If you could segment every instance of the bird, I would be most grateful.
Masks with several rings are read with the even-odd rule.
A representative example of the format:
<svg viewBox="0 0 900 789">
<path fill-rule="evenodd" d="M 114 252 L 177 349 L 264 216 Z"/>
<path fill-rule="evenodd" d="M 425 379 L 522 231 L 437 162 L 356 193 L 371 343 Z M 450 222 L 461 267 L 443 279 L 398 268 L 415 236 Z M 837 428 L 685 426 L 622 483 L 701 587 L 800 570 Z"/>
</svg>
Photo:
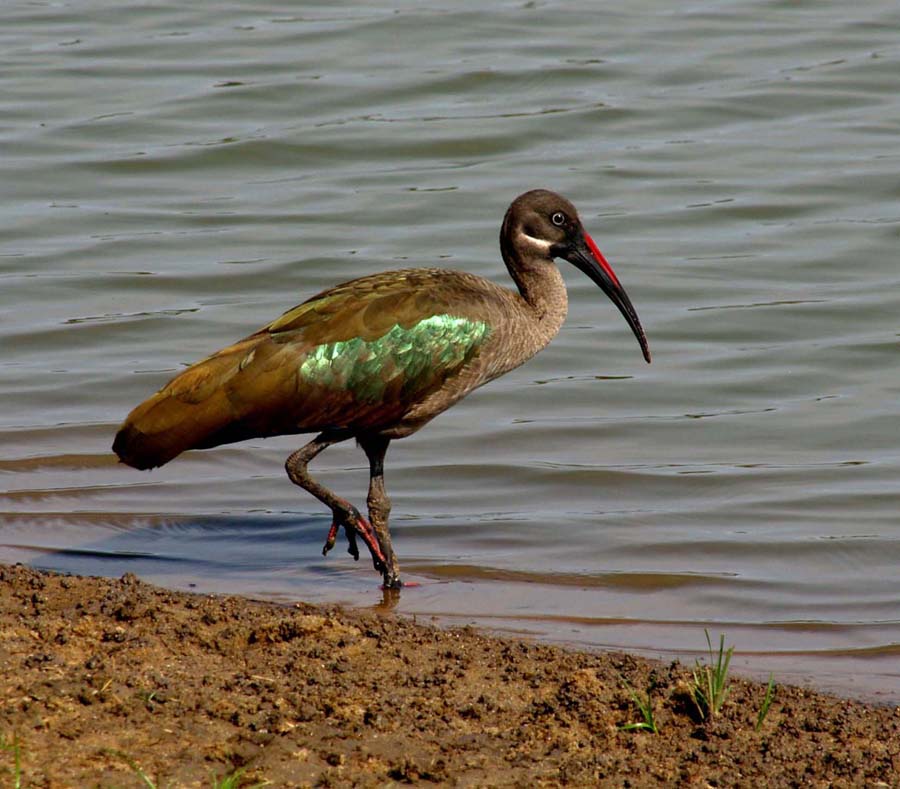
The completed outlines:
<svg viewBox="0 0 900 789">
<path fill-rule="evenodd" d="M 556 259 L 570 262 L 602 289 L 627 321 L 648 364 L 651 358 L 648 342 L 635 308 L 612 268 L 582 224 L 574 204 L 550 190 L 534 189 L 517 196 L 506 211 L 500 230 L 500 252 L 516 291 L 465 271 L 430 268 L 408 268 L 363 276 L 318 293 L 243 339 L 190 366 L 130 412 L 114 438 L 113 450 L 122 462 L 141 471 L 164 465 L 186 450 L 205 449 L 249 439 L 309 433 L 318 435 L 286 458 L 286 476 L 331 510 L 332 520 L 322 552 L 328 554 L 343 527 L 352 558 L 359 559 L 358 539 L 364 542 L 386 590 L 404 586 L 389 530 L 390 501 L 384 483 L 384 461 L 390 442 L 411 435 L 479 387 L 523 364 L 550 343 L 564 322 L 568 307 L 567 290 Z M 368 519 L 348 501 L 322 485 L 310 473 L 308 465 L 329 446 L 354 438 L 369 462 Z"/>
</svg>

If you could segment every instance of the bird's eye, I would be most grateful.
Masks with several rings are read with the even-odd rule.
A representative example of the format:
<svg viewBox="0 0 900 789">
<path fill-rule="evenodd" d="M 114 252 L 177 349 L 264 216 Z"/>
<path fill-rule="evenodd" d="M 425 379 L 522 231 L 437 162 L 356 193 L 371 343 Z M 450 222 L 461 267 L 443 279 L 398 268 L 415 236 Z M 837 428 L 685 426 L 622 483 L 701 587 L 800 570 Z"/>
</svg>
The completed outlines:
<svg viewBox="0 0 900 789">
<path fill-rule="evenodd" d="M 551 217 L 551 222 L 556 226 L 560 227 L 564 225 L 566 220 L 565 214 L 561 212 L 554 212 Z"/>
</svg>

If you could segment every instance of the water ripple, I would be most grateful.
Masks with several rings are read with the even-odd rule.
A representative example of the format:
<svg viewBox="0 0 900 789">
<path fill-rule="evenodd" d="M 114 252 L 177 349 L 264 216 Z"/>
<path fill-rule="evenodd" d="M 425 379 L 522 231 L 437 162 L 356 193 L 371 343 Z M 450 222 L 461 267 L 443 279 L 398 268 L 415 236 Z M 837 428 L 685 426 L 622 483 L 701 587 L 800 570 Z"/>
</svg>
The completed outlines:
<svg viewBox="0 0 900 789">
<path fill-rule="evenodd" d="M 228 6 L 20 5 L 4 15 L 0 101 L 7 177 L 0 182 L 0 347 L 0 561 L 28 561 L 64 571 L 120 575 L 126 568 L 175 587 L 374 605 L 382 601 L 371 568 L 339 551 L 320 556 L 329 514 L 284 477 L 283 460 L 301 438 L 277 438 L 195 453 L 145 475 L 124 467 L 109 452 L 123 415 L 178 371 L 335 282 L 402 265 L 448 265 L 507 282 L 496 237 L 508 199 L 528 188 L 545 185 L 568 194 L 628 289 L 655 349 L 653 366 L 644 366 L 625 323 L 593 284 L 563 263 L 570 290 L 569 321 L 549 349 L 391 448 L 387 469 L 397 549 L 420 589 L 404 591 L 399 610 L 575 643 L 695 657 L 705 629 L 726 630 L 743 668 L 804 680 L 796 665 L 826 686 L 900 699 L 895 579 L 900 547 L 896 363 L 900 294 L 897 266 L 897 9 L 885 0 L 862 5 L 766 3 L 690 8 L 659 3 L 602 14 L 587 2 L 455 9 L 427 0 L 398 12 L 380 4 L 268 9 L 239 1 Z M 314 473 L 360 507 L 366 500 L 366 460 L 348 443 L 318 457 Z"/>
</svg>

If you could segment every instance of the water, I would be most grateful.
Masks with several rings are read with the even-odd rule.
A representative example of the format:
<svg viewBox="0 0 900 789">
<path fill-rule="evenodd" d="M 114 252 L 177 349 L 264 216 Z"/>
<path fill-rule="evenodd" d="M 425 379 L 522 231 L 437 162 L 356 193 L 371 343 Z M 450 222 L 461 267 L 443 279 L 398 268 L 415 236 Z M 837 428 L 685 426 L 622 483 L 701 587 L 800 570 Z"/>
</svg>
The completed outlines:
<svg viewBox="0 0 900 789">
<path fill-rule="evenodd" d="M 647 367 L 623 319 L 591 283 L 565 264 L 572 302 L 568 322 L 554 344 L 534 361 L 481 390 L 388 453 L 395 542 L 407 576 L 423 584 L 402 594 L 397 610 L 570 643 L 692 659 L 705 644 L 703 629 L 726 633 L 742 670 L 892 702 L 900 701 L 900 443 L 898 358 L 900 186 L 899 12 L 895 3 L 649 2 L 610 12 L 589 3 L 511 3 L 484 10 L 431 2 L 260 5 L 248 1 L 225 4 L 12 2 L 0 9 L 0 348 L 0 560 L 113 577 L 129 570 L 165 586 L 378 606 L 377 575 L 339 550 L 322 559 L 327 513 L 285 479 L 281 464 L 298 439 L 254 441 L 184 457 L 150 474 L 118 466 L 108 449 L 116 427 L 128 410 L 188 363 L 246 334 L 323 287 L 376 270 L 416 265 L 465 269 L 506 282 L 495 239 L 506 204 L 524 189 L 545 185 L 569 195 L 629 290 L 649 335 L 655 363 Z M 366 480 L 364 457 L 353 446 L 340 446 L 316 461 L 323 481 L 362 504 Z"/>
</svg>

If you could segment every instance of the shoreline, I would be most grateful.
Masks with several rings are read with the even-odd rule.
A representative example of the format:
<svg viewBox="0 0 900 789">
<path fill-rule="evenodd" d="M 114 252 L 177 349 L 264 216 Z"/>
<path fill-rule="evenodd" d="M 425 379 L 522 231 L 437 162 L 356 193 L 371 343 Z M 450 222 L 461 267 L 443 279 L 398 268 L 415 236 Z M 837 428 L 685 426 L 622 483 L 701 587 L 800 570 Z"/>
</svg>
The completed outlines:
<svg viewBox="0 0 900 789">
<path fill-rule="evenodd" d="M 138 769 L 157 786 L 200 787 L 243 768 L 241 785 L 306 786 L 382 786 L 396 783 L 493 786 L 684 785 L 775 786 L 894 786 L 900 775 L 900 710 L 780 684 L 758 732 L 756 726 L 766 684 L 734 677 L 720 716 L 702 721 L 690 696 L 691 667 L 623 654 L 583 652 L 511 637 L 487 636 L 469 627 L 450 629 L 424 625 L 390 614 L 302 604 L 291 607 L 239 598 L 171 591 L 146 584 L 130 574 L 116 580 L 55 574 L 17 565 L 0 567 L 0 747 L 0 786 L 12 785 L 17 750 L 23 787 L 144 786 Z M 628 685 L 644 700 L 649 689 L 659 733 L 621 728 L 642 719 Z"/>
</svg>

